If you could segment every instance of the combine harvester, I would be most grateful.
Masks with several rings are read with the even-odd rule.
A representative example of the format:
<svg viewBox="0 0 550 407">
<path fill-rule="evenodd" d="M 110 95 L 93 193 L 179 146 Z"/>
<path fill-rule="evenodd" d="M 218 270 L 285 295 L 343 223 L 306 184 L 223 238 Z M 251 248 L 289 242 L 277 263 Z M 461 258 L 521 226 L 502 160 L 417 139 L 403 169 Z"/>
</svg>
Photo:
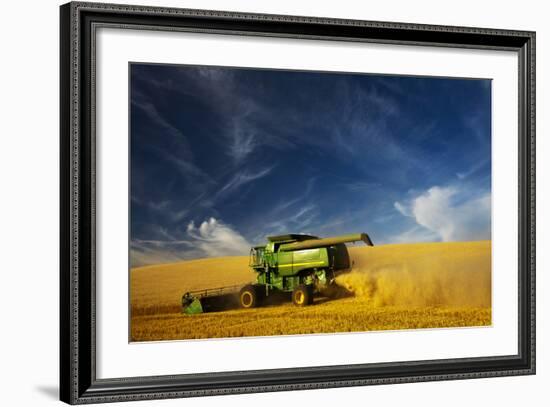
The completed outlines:
<svg viewBox="0 0 550 407">
<path fill-rule="evenodd" d="M 340 274 L 351 270 L 349 254 L 345 243 L 361 241 L 370 246 L 374 245 L 367 234 L 361 233 L 328 238 L 319 238 L 311 235 L 293 234 L 269 237 L 266 245 L 251 248 L 249 265 L 257 275 L 256 282 L 245 286 L 234 286 L 187 292 L 182 296 L 182 311 L 186 314 L 194 314 L 239 306 L 243 308 L 259 307 L 269 296 L 282 293 L 292 293 L 292 302 L 299 307 L 313 304 L 313 296 L 317 293 L 325 292 L 334 286 L 335 278 Z"/>
</svg>

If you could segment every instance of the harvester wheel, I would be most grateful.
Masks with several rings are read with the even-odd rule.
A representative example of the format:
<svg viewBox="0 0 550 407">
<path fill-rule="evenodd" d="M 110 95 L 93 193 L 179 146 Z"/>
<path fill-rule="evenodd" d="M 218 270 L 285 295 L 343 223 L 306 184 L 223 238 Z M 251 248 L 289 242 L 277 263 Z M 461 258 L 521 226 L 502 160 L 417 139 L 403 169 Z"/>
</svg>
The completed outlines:
<svg viewBox="0 0 550 407">
<path fill-rule="evenodd" d="M 253 308 L 258 305 L 259 301 L 257 290 L 253 285 L 247 285 L 241 289 L 239 296 L 239 301 L 242 308 Z"/>
<path fill-rule="evenodd" d="M 292 293 L 292 300 L 294 304 L 298 306 L 302 306 L 311 305 L 313 302 L 313 287 L 310 285 L 300 285 L 294 289 Z"/>
</svg>

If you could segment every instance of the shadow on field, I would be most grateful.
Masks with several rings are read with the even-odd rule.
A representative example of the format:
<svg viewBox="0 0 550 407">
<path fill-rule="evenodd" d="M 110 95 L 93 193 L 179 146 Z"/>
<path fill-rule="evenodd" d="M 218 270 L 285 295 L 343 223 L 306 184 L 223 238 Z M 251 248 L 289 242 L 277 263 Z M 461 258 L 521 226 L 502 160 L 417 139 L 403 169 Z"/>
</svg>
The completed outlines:
<svg viewBox="0 0 550 407">
<path fill-rule="evenodd" d="M 239 302 L 239 297 L 238 293 L 231 293 L 229 294 L 220 295 L 209 297 L 204 297 L 200 299 L 203 311 L 204 312 L 218 312 L 232 310 L 241 309 Z M 333 286 L 314 296 L 314 304 L 323 304 L 335 300 L 354 296 L 353 293 L 340 286 Z M 291 301 L 291 292 L 286 292 L 276 291 L 270 293 L 268 297 L 263 298 L 258 308 L 264 307 L 277 306 L 290 303 Z"/>
</svg>

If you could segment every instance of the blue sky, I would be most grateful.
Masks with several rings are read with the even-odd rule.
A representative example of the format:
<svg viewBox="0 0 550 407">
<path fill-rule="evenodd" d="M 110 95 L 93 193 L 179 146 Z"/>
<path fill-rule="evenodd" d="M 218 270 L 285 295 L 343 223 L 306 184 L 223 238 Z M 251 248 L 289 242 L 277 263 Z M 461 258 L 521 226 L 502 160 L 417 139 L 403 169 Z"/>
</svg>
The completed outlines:
<svg viewBox="0 0 550 407">
<path fill-rule="evenodd" d="M 491 192 L 491 81 L 487 80 L 267 70 L 197 66 L 132 64 L 130 104 L 131 124 L 131 216 L 130 257 L 132 266 L 216 256 L 247 254 L 250 246 L 264 242 L 266 236 L 285 233 L 308 233 L 321 236 L 367 232 L 375 244 L 490 239 Z"/>
</svg>

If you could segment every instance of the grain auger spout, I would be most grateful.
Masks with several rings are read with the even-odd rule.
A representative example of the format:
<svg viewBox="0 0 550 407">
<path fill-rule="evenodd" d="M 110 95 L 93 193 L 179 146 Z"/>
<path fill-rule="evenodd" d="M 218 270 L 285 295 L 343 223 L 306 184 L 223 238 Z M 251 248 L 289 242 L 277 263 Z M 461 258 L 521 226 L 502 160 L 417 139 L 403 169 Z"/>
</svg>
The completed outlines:
<svg viewBox="0 0 550 407">
<path fill-rule="evenodd" d="M 252 247 L 250 251 L 249 266 L 256 274 L 256 281 L 243 287 L 239 286 L 224 287 L 206 290 L 186 292 L 182 298 L 182 313 L 194 314 L 238 306 L 245 308 L 253 308 L 261 305 L 270 295 L 278 293 L 291 293 L 293 303 L 298 306 L 312 305 L 315 294 L 324 292 L 335 285 L 335 278 L 340 274 L 350 270 L 350 259 L 346 243 L 362 242 L 369 246 L 374 246 L 367 233 L 360 233 L 326 238 L 302 234 L 291 234 L 268 237 L 266 245 Z"/>
<path fill-rule="evenodd" d="M 346 235 L 335 237 L 311 239 L 284 244 L 281 245 L 280 250 L 285 251 L 302 250 L 314 248 L 319 248 L 335 246 L 345 243 L 350 243 L 355 242 L 362 241 L 369 246 L 374 246 L 369 236 L 365 233 L 361 233 L 359 234 L 354 234 Z"/>
</svg>

